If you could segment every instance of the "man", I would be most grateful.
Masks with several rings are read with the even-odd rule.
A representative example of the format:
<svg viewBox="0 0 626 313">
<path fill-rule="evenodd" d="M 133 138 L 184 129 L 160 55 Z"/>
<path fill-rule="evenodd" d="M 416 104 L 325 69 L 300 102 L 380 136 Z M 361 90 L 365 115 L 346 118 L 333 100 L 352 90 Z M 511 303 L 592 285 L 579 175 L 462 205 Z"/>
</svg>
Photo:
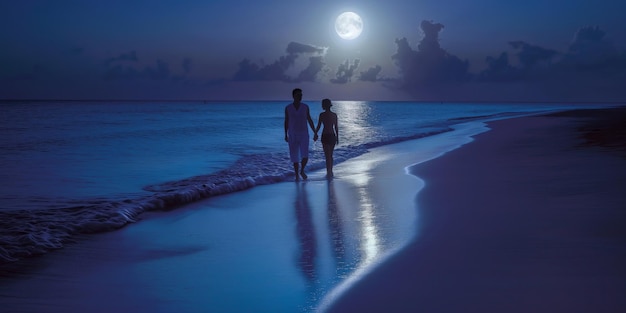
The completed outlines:
<svg viewBox="0 0 626 313">
<path fill-rule="evenodd" d="M 290 159 L 293 164 L 296 180 L 302 179 L 307 179 L 305 172 L 305 167 L 308 161 L 309 145 L 309 134 L 307 124 L 308 123 L 310 128 L 314 131 L 314 124 L 310 114 L 308 105 L 301 102 L 302 98 L 302 90 L 297 88 L 292 91 L 293 102 L 285 107 L 285 118 L 284 122 L 285 140 L 289 145 L 289 149 Z"/>
</svg>

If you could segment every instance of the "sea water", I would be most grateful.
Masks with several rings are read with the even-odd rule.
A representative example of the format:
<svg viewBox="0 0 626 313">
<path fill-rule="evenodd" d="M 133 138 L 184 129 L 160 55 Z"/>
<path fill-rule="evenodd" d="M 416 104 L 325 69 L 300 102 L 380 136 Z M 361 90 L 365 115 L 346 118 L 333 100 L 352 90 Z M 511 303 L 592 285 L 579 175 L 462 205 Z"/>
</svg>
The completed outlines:
<svg viewBox="0 0 626 313">
<path fill-rule="evenodd" d="M 284 108 L 288 101 L 256 102 L 37 102 L 3 102 L 0 107 L 0 262 L 8 262 L 61 247 L 75 235 L 112 230 L 133 222 L 142 212 L 175 208 L 207 197 L 239 191 L 259 185 L 294 179 L 284 136 Z M 370 148 L 450 131 L 450 126 L 464 121 L 499 118 L 580 107 L 572 104 L 478 103 L 437 103 L 334 101 L 332 109 L 339 117 L 340 140 L 335 152 L 335 162 L 339 163 L 367 152 Z M 308 171 L 325 168 L 321 143 L 311 141 Z M 311 115 L 316 124 L 321 110 L 320 103 L 309 101 Z"/>
</svg>

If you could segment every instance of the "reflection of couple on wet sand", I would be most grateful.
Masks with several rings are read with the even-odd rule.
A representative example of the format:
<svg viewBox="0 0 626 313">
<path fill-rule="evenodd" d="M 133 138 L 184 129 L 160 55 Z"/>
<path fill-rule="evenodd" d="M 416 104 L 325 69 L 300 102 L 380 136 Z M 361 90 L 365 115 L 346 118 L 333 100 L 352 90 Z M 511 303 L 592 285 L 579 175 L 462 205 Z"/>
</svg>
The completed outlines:
<svg viewBox="0 0 626 313">
<path fill-rule="evenodd" d="M 285 140 L 289 145 L 289 149 L 290 159 L 293 164 L 296 180 L 303 179 L 308 179 L 304 169 L 308 162 L 309 144 L 309 135 L 307 124 L 314 133 L 314 141 L 317 141 L 319 128 L 323 125 L 321 140 L 324 152 L 327 172 L 327 178 L 332 178 L 333 154 L 334 147 L 339 141 L 337 115 L 329 109 L 333 105 L 329 99 L 324 99 L 321 104 L 325 112 L 320 113 L 318 123 L 316 129 L 310 115 L 310 111 L 308 105 L 301 102 L 302 98 L 302 90 L 297 88 L 292 91 L 293 102 L 285 107 L 285 116 L 284 120 Z"/>
<path fill-rule="evenodd" d="M 316 234 L 313 219 L 312 209 L 308 199 L 308 194 L 306 188 L 306 184 L 299 184 L 296 186 L 295 213 L 297 225 L 296 229 L 297 235 L 300 245 L 300 253 L 298 261 L 299 266 L 307 279 L 311 281 L 316 278 L 315 264 L 315 260 L 318 253 L 317 248 L 318 244 L 316 238 Z M 337 204 L 337 200 L 335 195 L 333 181 L 328 181 L 328 191 L 327 210 L 332 252 L 335 258 L 336 265 L 338 271 L 343 271 L 342 265 L 345 265 L 344 256 L 345 251 L 344 244 L 341 218 Z"/>
</svg>

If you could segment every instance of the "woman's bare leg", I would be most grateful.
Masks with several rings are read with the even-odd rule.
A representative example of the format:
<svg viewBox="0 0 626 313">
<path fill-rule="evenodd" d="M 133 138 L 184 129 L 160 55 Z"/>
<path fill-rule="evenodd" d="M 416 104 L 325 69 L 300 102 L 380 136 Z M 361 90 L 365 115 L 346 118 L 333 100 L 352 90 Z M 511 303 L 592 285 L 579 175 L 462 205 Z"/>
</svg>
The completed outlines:
<svg viewBox="0 0 626 313">
<path fill-rule="evenodd" d="M 329 178 L 333 177 L 333 173 L 332 169 L 333 165 L 333 155 L 334 145 L 330 145 L 324 144 L 323 147 L 325 158 L 326 163 L 327 177 Z"/>
</svg>

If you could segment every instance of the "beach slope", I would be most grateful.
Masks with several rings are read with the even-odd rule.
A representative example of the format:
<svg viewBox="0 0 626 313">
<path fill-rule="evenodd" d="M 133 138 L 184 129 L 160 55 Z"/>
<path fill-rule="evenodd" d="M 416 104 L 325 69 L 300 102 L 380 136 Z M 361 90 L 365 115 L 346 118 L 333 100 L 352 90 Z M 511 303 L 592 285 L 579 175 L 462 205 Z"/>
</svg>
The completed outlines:
<svg viewBox="0 0 626 313">
<path fill-rule="evenodd" d="M 412 173 L 425 180 L 425 186 L 417 198 L 421 230 L 412 244 L 354 285 L 326 310 L 331 312 L 623 312 L 626 308 L 626 185 L 626 160 L 625 145 L 626 109 L 612 109 L 572 111 L 542 116 L 525 117 L 488 123 L 492 131 L 478 135 L 474 142 L 441 157 L 413 167 Z"/>
</svg>

